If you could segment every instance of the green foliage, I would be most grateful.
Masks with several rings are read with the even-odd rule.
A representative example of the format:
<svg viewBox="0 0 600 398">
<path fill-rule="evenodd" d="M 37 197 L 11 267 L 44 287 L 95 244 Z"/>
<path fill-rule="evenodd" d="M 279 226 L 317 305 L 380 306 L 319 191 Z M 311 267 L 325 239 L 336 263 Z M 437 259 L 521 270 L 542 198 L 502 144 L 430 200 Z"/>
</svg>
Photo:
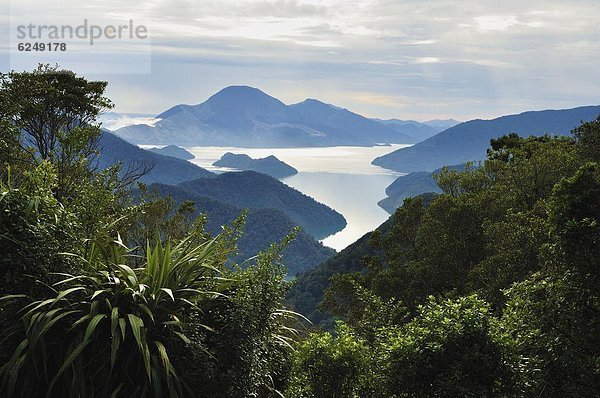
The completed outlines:
<svg viewBox="0 0 600 398">
<path fill-rule="evenodd" d="M 222 297 L 218 306 L 213 307 L 210 312 L 205 314 L 204 321 L 214 333 L 206 333 L 201 336 L 193 336 L 192 341 L 200 340 L 209 348 L 210 358 L 195 349 L 180 352 L 175 360 L 176 367 L 181 370 L 180 377 L 198 397 L 221 397 L 252 396 L 271 397 L 279 396 L 288 381 L 289 367 L 290 343 L 296 336 L 295 328 L 296 314 L 284 309 L 282 305 L 283 297 L 287 288 L 283 280 L 286 271 L 279 263 L 281 253 L 291 236 L 279 245 L 274 245 L 267 251 L 262 253 L 244 270 L 231 270 L 224 273 L 224 277 L 235 278 L 236 283 L 227 290 L 227 298 Z"/>
<path fill-rule="evenodd" d="M 489 306 L 474 295 L 453 300 L 438 301 L 431 297 L 428 303 L 420 307 L 418 316 L 396 332 L 392 331 L 384 350 L 389 355 L 385 358 L 388 393 L 390 397 L 508 397 L 516 395 L 516 388 L 512 364 L 510 340 L 503 339 L 497 320 L 491 315 Z"/>
<path fill-rule="evenodd" d="M 586 278 L 574 271 L 545 274 L 540 273 L 516 285 L 508 291 L 509 300 L 502 321 L 514 339 L 519 353 L 523 360 L 522 377 L 527 387 L 524 396 L 563 397 L 595 397 L 600 388 L 600 298 L 597 292 L 587 286 Z"/>
<path fill-rule="evenodd" d="M 0 74 L 0 126 L 10 125 L 19 130 L 18 146 L 22 149 L 21 156 L 25 156 L 30 163 L 38 164 L 42 161 L 49 161 L 56 165 L 58 182 L 55 191 L 58 198 L 70 198 L 74 196 L 73 190 L 80 183 L 81 179 L 90 175 L 90 157 L 96 152 L 100 131 L 99 126 L 94 124 L 96 117 L 103 111 L 112 108 L 110 100 L 103 96 L 107 83 L 88 81 L 72 72 L 41 64 L 34 72 L 12 72 Z"/>
<path fill-rule="evenodd" d="M 19 187 L 15 187 L 10 179 L 6 184 L 0 181 L 0 245 L 2 252 L 0 259 L 0 291 L 35 294 L 35 277 L 47 281 L 46 275 L 50 272 L 59 270 L 58 266 L 65 263 L 58 258 L 59 253 L 68 249 L 75 240 L 74 235 L 79 228 L 79 224 L 73 214 L 69 213 L 53 196 L 52 190 L 56 185 L 56 176 L 53 166 L 47 162 L 30 171 L 23 173 Z"/>
<path fill-rule="evenodd" d="M 346 321 L 352 332 L 383 359 L 371 358 L 369 366 L 387 370 L 378 374 L 374 396 L 390 397 L 433 396 L 535 396 L 562 397 L 596 396 L 600 386 L 600 334 L 599 242 L 600 236 L 600 175 L 596 161 L 599 119 L 574 129 L 574 138 L 545 136 L 525 138 L 512 134 L 492 141 L 487 160 L 476 168 L 469 165 L 463 171 L 444 169 L 435 178 L 443 193 L 430 200 L 418 198 L 405 201 L 390 220 L 370 236 L 370 246 L 356 245 L 301 278 L 295 291 L 321 286 L 319 277 L 329 276 L 321 308 Z M 392 307 L 405 310 L 390 316 Z M 423 305 L 429 295 L 436 296 Z"/>
<path fill-rule="evenodd" d="M 182 396 L 182 389 L 169 355 L 171 346 L 189 342 L 186 331 L 208 326 L 192 322 L 193 314 L 201 314 L 209 310 L 232 282 L 221 276 L 227 253 L 219 250 L 214 241 L 197 241 L 193 234 L 176 245 L 157 243 L 147 249 L 143 267 L 130 268 L 129 251 L 119 239 L 105 246 L 92 244 L 78 275 L 61 274 L 62 278 L 52 286 L 61 289 L 53 297 L 24 304 L 19 311 L 22 323 L 15 327 L 12 333 L 23 337 L 10 359 L 0 370 L 3 390 L 10 396 L 106 396 L 120 394 L 131 396 Z"/>
<path fill-rule="evenodd" d="M 372 360 L 369 347 L 344 324 L 338 323 L 335 336 L 327 332 L 310 334 L 297 348 L 293 370 L 294 378 L 288 392 L 289 397 L 316 398 L 334 398 L 367 397 L 373 393 L 371 384 L 375 379 L 370 368 Z"/>
<path fill-rule="evenodd" d="M 325 292 L 321 307 L 339 318 L 343 319 L 369 343 L 375 343 L 379 337 L 379 332 L 382 327 L 389 327 L 402 323 L 408 317 L 407 310 L 403 304 L 394 298 L 385 300 L 363 286 L 360 281 L 365 277 L 358 273 L 351 274 L 337 274 L 332 276 L 330 280 L 330 287 Z"/>
<path fill-rule="evenodd" d="M 550 221 L 553 225 L 558 236 L 562 247 L 571 260 L 584 267 L 583 271 L 598 274 L 597 264 L 599 255 L 600 231 L 600 171 L 597 163 L 588 163 L 578 170 L 576 174 L 569 178 L 562 180 L 556 187 L 550 205 Z"/>
<path fill-rule="evenodd" d="M 0 180 L 5 182 L 8 176 L 7 169 L 12 164 L 12 168 L 18 170 L 23 167 L 24 163 L 26 164 L 26 158 L 20 150 L 19 135 L 19 131 L 16 127 L 6 120 L 0 119 Z"/>
<path fill-rule="evenodd" d="M 592 121 L 583 123 L 572 131 L 577 143 L 577 152 L 578 154 L 584 162 L 590 161 L 595 162 L 600 162 L 600 115 L 597 119 Z"/>
<path fill-rule="evenodd" d="M 512 287 L 507 293 L 509 299 L 503 315 L 503 321 L 517 343 L 520 354 L 530 362 L 522 370 L 528 383 L 530 395 L 554 397 L 569 397 L 594 396 L 600 388 L 600 294 L 598 279 L 599 260 L 598 251 L 598 224 L 600 220 L 600 180 L 596 163 L 583 165 L 572 177 L 563 179 L 555 188 L 549 203 L 549 220 L 552 240 L 545 246 L 541 254 L 544 265 L 542 271 Z"/>
</svg>

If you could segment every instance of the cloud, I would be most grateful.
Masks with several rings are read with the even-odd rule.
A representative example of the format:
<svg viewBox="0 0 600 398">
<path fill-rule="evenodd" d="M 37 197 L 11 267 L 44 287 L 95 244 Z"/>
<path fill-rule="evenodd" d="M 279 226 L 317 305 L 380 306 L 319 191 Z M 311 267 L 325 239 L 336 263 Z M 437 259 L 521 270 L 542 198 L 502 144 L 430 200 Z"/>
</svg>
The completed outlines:
<svg viewBox="0 0 600 398">
<path fill-rule="evenodd" d="M 560 1 L 556 0 L 505 1 L 425 0 L 151 0 L 135 2 L 81 3 L 85 11 L 76 11 L 72 1 L 60 0 L 50 3 L 27 0 L 18 0 L 16 10 L 57 19 L 90 15 L 103 21 L 135 15 L 139 7 L 152 6 L 152 75 L 146 76 L 93 76 L 109 80 L 111 93 L 120 111 L 155 114 L 176 103 L 199 103 L 221 87 L 231 84 L 251 84 L 290 102 L 303 100 L 303 96 L 320 98 L 355 111 L 383 117 L 432 118 L 452 117 L 461 119 L 499 115 L 506 112 L 566 105 L 572 106 L 599 102 L 592 88 L 600 85 L 600 75 L 595 71 L 600 61 L 600 31 L 597 26 L 598 3 L 587 0 Z M 133 48 L 116 46 L 103 56 L 108 61 L 125 57 Z"/>
</svg>

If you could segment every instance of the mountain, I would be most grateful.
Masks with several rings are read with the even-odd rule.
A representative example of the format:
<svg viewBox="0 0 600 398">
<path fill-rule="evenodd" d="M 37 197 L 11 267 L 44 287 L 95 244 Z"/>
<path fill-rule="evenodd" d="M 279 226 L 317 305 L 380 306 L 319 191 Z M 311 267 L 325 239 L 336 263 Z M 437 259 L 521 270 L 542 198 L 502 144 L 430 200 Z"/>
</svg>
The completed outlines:
<svg viewBox="0 0 600 398">
<path fill-rule="evenodd" d="M 413 142 L 419 142 L 424 140 L 440 132 L 441 130 L 420 122 L 410 120 L 388 119 L 389 120 L 373 119 L 379 122 L 394 130 L 410 136 Z"/>
<path fill-rule="evenodd" d="M 169 156 L 184 160 L 190 160 L 195 158 L 195 156 L 186 150 L 180 147 L 173 145 L 169 145 L 161 148 L 151 148 L 148 150 L 162 155 Z"/>
<path fill-rule="evenodd" d="M 406 175 L 398 177 L 391 185 L 386 188 L 386 193 L 387 197 L 378 202 L 378 205 L 390 214 L 393 214 L 397 208 L 402 206 L 405 198 L 417 196 L 424 193 L 430 192 L 437 193 L 441 192 L 441 190 L 437 185 L 433 177 L 433 173 L 429 172 L 414 172 Z"/>
<path fill-rule="evenodd" d="M 378 205 L 391 214 L 395 212 L 397 208 L 401 207 L 405 199 L 411 197 L 415 197 L 427 193 L 441 193 L 442 191 L 434 180 L 434 175 L 440 173 L 442 168 L 429 172 L 413 172 L 403 176 L 398 177 L 391 185 L 387 187 L 385 192 L 388 197 L 378 202 Z M 464 170 L 465 164 L 461 165 L 447 167 L 453 170 Z"/>
<path fill-rule="evenodd" d="M 238 253 L 233 260 L 240 263 L 267 249 L 271 243 L 279 242 L 294 229 L 295 225 L 283 212 L 273 209 L 249 209 L 247 212 L 244 233 L 238 242 Z M 222 226 L 230 223 L 240 215 L 241 209 L 223 202 L 204 196 L 198 195 L 191 191 L 176 186 L 161 184 L 154 184 L 149 187 L 151 191 L 156 192 L 163 196 L 170 195 L 178 203 L 188 200 L 194 201 L 196 212 L 191 216 L 195 218 L 203 212 L 207 217 L 207 231 L 216 235 L 222 231 Z M 296 237 L 286 248 L 283 255 L 283 263 L 287 266 L 288 275 L 295 275 L 300 272 L 304 272 L 334 255 L 336 251 L 324 246 L 305 232 L 301 231 Z"/>
<path fill-rule="evenodd" d="M 379 143 L 412 143 L 416 142 L 414 137 L 390 127 L 341 108 L 311 99 L 289 106 L 255 88 L 244 86 L 230 86 L 220 91 L 201 104 L 195 105 L 177 105 L 159 115 L 149 124 L 139 124 L 122 127 L 114 131 L 117 135 L 135 144 L 172 144 L 185 146 L 200 145 L 258 147 L 282 147 L 351 145 L 370 146 Z"/>
<path fill-rule="evenodd" d="M 373 120 L 369 119 L 345 109 L 328 104 L 315 99 L 308 99 L 304 101 L 296 104 L 288 106 L 298 115 L 297 123 L 310 126 L 316 130 L 323 132 L 330 141 L 332 140 L 337 145 L 373 145 L 379 143 L 411 143 L 416 142 L 414 137 L 408 134 L 388 127 L 383 124 Z"/>
<path fill-rule="evenodd" d="M 178 159 L 170 156 L 166 156 L 142 149 L 123 140 L 110 132 L 103 130 L 102 134 L 99 141 L 99 155 L 96 160 L 99 168 L 104 169 L 118 163 L 122 163 L 124 172 L 151 168 L 148 173 L 142 176 L 140 181 L 148 184 L 156 182 L 171 184 L 177 184 L 184 181 L 200 178 L 211 178 L 216 175 L 185 160 Z"/>
<path fill-rule="evenodd" d="M 245 154 L 235 154 L 228 152 L 221 157 L 221 159 L 213 163 L 214 166 L 232 168 L 244 171 L 254 171 L 268 175 L 279 179 L 297 174 L 299 171 L 272 155 L 265 158 L 253 159 Z"/>
<path fill-rule="evenodd" d="M 456 125 L 460 124 L 462 122 L 452 119 L 433 119 L 435 120 L 431 120 L 423 122 L 423 124 L 424 124 L 435 129 L 439 132 L 443 131 Z"/>
<path fill-rule="evenodd" d="M 267 175 L 251 171 L 225 173 L 212 178 L 201 178 L 196 180 L 183 182 L 177 186 L 200 196 L 204 196 L 224 202 L 238 208 L 265 209 L 276 209 L 281 211 L 306 232 L 317 239 L 322 239 L 343 229 L 346 225 L 346 221 L 343 216 L 327 206 Z"/>
<path fill-rule="evenodd" d="M 522 136 L 539 135 L 547 133 L 554 135 L 566 135 L 583 121 L 589 121 L 595 119 L 600 113 L 600 106 L 588 106 L 571 109 L 561 110 L 530 111 L 516 115 L 505 116 L 490 120 L 474 120 L 459 124 L 411 147 L 403 148 L 375 159 L 372 164 L 401 172 L 430 171 L 448 164 L 460 164 L 473 160 L 480 160 L 485 158 L 487 148 L 491 139 L 513 132 Z"/>
</svg>

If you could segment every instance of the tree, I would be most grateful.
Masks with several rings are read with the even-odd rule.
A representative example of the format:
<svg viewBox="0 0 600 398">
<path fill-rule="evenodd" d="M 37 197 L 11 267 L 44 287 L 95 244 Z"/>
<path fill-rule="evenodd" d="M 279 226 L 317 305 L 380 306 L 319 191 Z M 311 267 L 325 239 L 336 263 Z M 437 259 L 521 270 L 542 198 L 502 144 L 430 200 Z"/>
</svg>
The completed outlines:
<svg viewBox="0 0 600 398">
<path fill-rule="evenodd" d="M 597 119 L 593 121 L 583 123 L 572 131 L 572 132 L 577 144 L 577 152 L 584 162 L 587 161 L 600 162 L 600 114 Z"/>
<path fill-rule="evenodd" d="M 18 142 L 23 154 L 27 154 L 30 162 L 37 164 L 43 161 L 49 161 L 57 165 L 58 183 L 56 194 L 59 199 L 66 199 L 73 195 L 74 186 L 84 177 L 89 176 L 91 158 L 96 152 L 101 130 L 95 122 L 100 113 L 113 107 L 111 101 L 103 95 L 108 83 L 96 81 L 88 81 L 72 72 L 47 65 L 41 65 L 32 72 L 12 72 L 0 74 L 0 123 L 6 126 L 8 124 L 17 128 L 20 133 Z"/>
<path fill-rule="evenodd" d="M 373 360 L 370 350 L 363 340 L 354 334 L 351 329 L 340 322 L 337 327 L 335 336 L 327 332 L 310 334 L 297 348 L 293 370 L 293 380 L 288 392 L 289 396 L 296 398 L 339 398 L 368 397 L 374 393 L 372 384 L 375 380 L 370 368 Z"/>
<path fill-rule="evenodd" d="M 555 187 L 550 203 L 550 214 L 549 219 L 559 239 L 560 246 L 564 252 L 569 262 L 575 264 L 582 272 L 600 276 L 599 260 L 600 256 L 600 171 L 597 163 L 588 163 L 580 168 L 572 177 L 564 179 Z"/>
<path fill-rule="evenodd" d="M 516 362 L 512 352 L 510 340 L 505 338 L 496 319 L 491 315 L 489 306 L 475 296 L 468 296 L 453 300 L 436 301 L 432 296 L 427 303 L 419 307 L 419 314 L 414 320 L 390 334 L 390 337 L 382 352 L 390 353 L 381 360 L 386 365 L 387 397 L 511 397 L 517 395 L 519 387 L 514 366 Z"/>
</svg>

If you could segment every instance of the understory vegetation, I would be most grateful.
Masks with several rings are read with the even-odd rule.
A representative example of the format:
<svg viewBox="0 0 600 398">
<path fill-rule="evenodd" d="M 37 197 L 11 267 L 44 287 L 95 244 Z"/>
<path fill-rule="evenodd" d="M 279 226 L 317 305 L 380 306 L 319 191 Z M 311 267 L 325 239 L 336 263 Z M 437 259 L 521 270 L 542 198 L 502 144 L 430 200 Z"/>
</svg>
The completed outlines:
<svg viewBox="0 0 600 398">
<path fill-rule="evenodd" d="M 113 106 L 104 95 L 107 83 L 90 81 L 54 67 L 42 66 L 32 72 L 0 74 L 0 397 L 289 397 L 304 398 L 371 397 L 594 397 L 600 389 L 600 119 L 577 126 L 571 136 L 522 138 L 512 134 L 493 140 L 484 163 L 442 171 L 435 177 L 442 194 L 406 199 L 390 221 L 345 261 L 343 252 L 335 261 L 353 263 L 330 278 L 320 308 L 330 319 L 321 329 L 287 307 L 284 299 L 290 287 L 281 255 L 296 232 L 240 265 L 233 262 L 240 257 L 235 245 L 243 235 L 245 213 L 217 234 L 207 232 L 207 215 L 195 217 L 194 203 L 144 193 L 135 183 L 136 176 L 123 176 L 118 165 L 104 170 L 96 164 L 100 133 L 96 117 Z"/>
</svg>

